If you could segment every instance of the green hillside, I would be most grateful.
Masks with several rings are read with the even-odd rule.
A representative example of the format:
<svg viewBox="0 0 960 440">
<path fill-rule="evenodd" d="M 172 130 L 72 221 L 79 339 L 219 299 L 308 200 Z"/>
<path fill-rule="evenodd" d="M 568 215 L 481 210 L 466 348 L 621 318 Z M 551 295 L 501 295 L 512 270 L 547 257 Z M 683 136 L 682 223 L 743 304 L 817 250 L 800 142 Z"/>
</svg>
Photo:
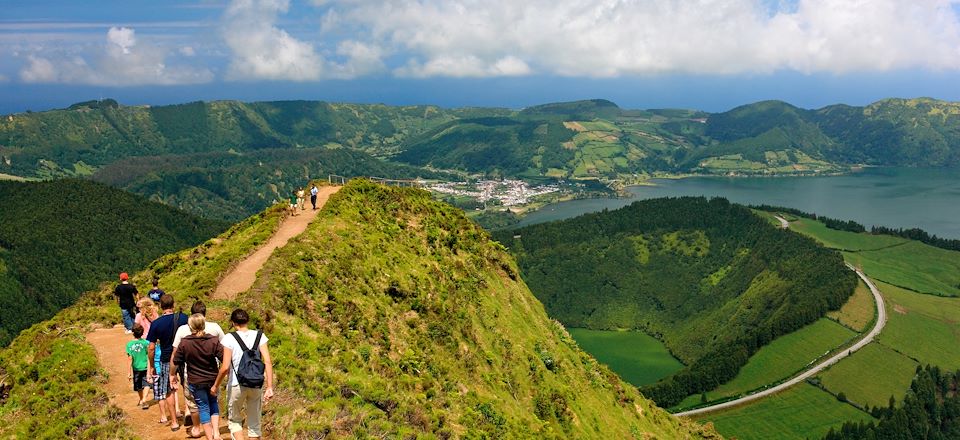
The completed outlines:
<svg viewBox="0 0 960 440">
<path fill-rule="evenodd" d="M 75 105 L 68 109 L 10 115 L 0 118 L 0 172 L 27 177 L 50 177 L 86 175 L 103 166 L 127 157 L 171 155 L 212 152 L 246 152 L 270 148 L 337 146 L 350 147 L 386 155 L 396 152 L 403 139 L 462 116 L 501 114 L 503 109 L 470 109 L 446 110 L 431 106 L 395 106 L 329 103 L 316 101 L 288 101 L 245 103 L 234 101 L 197 102 L 166 106 L 123 106 L 109 100 L 102 103 L 94 101 Z"/>
<path fill-rule="evenodd" d="M 280 148 L 260 150 L 243 153 L 216 152 L 166 156 L 133 157 L 115 162 L 100 169 L 92 175 L 93 179 L 208 218 L 239 220 L 261 211 L 276 202 L 287 198 L 291 192 L 311 179 L 326 179 L 330 173 L 347 177 L 372 176 L 401 179 L 418 178 L 454 178 L 449 174 L 378 160 L 363 152 L 344 148 L 321 148 Z"/>
<path fill-rule="evenodd" d="M 141 269 L 155 257 L 197 244 L 223 230 L 227 224 L 197 218 L 186 213 L 98 183 L 76 179 L 47 182 L 22 182 L 0 181 L 0 259 L 0 345 L 5 345 L 21 330 L 52 315 L 75 301 L 81 292 L 93 288 L 101 281 L 114 279 L 122 271 L 134 272 Z"/>
<path fill-rule="evenodd" d="M 844 267 L 841 256 L 796 233 L 779 230 L 747 209 L 721 199 L 683 198 L 643 200 L 618 210 L 584 215 L 573 219 L 525 227 L 498 236 L 517 258 L 524 278 L 552 316 L 566 325 L 599 329 L 636 328 L 661 338 L 674 355 L 688 366 L 644 391 L 663 406 L 675 405 L 688 395 L 710 390 L 733 378 L 753 353 L 771 341 L 817 320 L 829 310 L 839 309 L 857 285 L 856 276 Z"/>
<path fill-rule="evenodd" d="M 251 309 L 257 325 L 268 332 L 275 365 L 277 394 L 266 417 L 270 438 L 718 438 L 711 430 L 668 415 L 578 348 L 565 329 L 549 317 L 518 276 L 516 265 L 506 251 L 454 208 L 432 201 L 425 191 L 384 187 L 356 180 L 333 196 L 305 233 L 271 255 L 254 288 L 232 301 L 210 301 L 210 317 L 220 319 L 237 304 Z M 97 387 L 100 370 L 82 336 L 91 325 L 116 323 L 107 288 L 86 295 L 80 303 L 28 331 L 0 353 L 0 371 L 7 371 L 8 396 L 0 400 L 0 436 L 58 432 L 84 438 L 124 437 L 122 421 Z M 227 233 L 196 248 L 159 259 L 134 278 L 135 283 L 158 274 L 163 280 L 183 280 L 169 289 L 179 298 L 206 297 L 221 268 L 241 257 L 276 226 L 276 208 L 232 228 Z M 54 376 L 52 365 L 72 376 L 68 379 Z M 89 398 L 73 399 L 77 391 Z"/>
</svg>

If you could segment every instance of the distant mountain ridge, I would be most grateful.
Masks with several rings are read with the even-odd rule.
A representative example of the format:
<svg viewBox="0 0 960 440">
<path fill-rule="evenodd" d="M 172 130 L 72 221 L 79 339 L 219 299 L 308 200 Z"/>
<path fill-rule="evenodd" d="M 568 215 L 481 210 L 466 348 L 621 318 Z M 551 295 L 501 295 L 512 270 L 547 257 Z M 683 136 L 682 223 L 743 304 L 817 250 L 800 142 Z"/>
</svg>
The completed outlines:
<svg viewBox="0 0 960 440">
<path fill-rule="evenodd" d="M 960 104 L 927 98 L 905 99 L 891 98 L 860 107 L 837 104 L 809 111 L 781 101 L 762 101 L 718 113 L 675 109 L 625 110 L 608 100 L 599 99 L 538 105 L 517 111 L 499 108 L 446 109 L 434 106 L 396 106 L 298 101 L 255 102 L 219 101 L 163 106 L 126 107 L 111 100 L 82 102 L 63 110 L 10 115 L 0 118 L 0 173 L 26 177 L 87 176 L 117 161 L 128 158 L 211 153 L 251 154 L 257 151 L 314 148 L 347 148 L 421 167 L 530 179 L 587 179 L 628 182 L 656 173 L 762 174 L 818 174 L 844 171 L 855 165 L 924 166 L 936 167 L 960 165 Z"/>
</svg>

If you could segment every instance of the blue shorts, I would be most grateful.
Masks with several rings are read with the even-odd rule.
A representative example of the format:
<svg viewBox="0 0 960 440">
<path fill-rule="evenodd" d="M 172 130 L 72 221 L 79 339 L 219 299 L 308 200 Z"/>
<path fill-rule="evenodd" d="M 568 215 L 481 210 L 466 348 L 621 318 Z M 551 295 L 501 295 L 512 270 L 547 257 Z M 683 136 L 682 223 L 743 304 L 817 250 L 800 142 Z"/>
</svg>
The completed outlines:
<svg viewBox="0 0 960 440">
<path fill-rule="evenodd" d="M 133 391 L 139 391 L 149 386 L 147 379 L 147 370 L 133 370 Z"/>
<path fill-rule="evenodd" d="M 217 396 L 210 394 L 210 387 L 205 385 L 195 385 L 189 384 L 188 389 L 193 396 L 197 407 L 201 424 L 211 423 L 211 415 L 219 415 L 219 405 Z"/>
</svg>

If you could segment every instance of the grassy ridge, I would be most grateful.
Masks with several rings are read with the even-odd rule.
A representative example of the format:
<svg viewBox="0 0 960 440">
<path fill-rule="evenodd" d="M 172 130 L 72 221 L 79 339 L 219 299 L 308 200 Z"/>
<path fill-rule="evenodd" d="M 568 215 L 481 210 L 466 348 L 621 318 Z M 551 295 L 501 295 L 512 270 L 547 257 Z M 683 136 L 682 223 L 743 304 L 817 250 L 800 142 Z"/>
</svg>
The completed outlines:
<svg viewBox="0 0 960 440">
<path fill-rule="evenodd" d="M 960 313 L 960 298 L 943 298 L 915 293 L 884 283 L 877 283 L 883 293 L 887 304 L 888 324 L 878 338 L 881 343 L 925 364 L 937 365 L 945 369 L 960 369 L 960 351 L 946 348 L 960 346 L 960 322 L 956 321 Z"/>
<path fill-rule="evenodd" d="M 683 365 L 668 352 L 661 342 L 644 333 L 636 331 L 612 331 L 571 328 L 567 330 L 581 348 L 609 367 L 626 381 L 636 386 L 648 385 L 679 370 Z"/>
<path fill-rule="evenodd" d="M 960 252 L 941 249 L 919 242 L 911 241 L 902 245 L 867 251 L 853 253 L 845 252 L 844 258 L 852 264 L 861 268 L 877 280 L 903 287 L 919 292 L 941 296 L 960 296 Z"/>
<path fill-rule="evenodd" d="M 286 438 L 346 437 L 583 438 L 699 437 L 701 429 L 682 424 L 639 395 L 635 389 L 580 350 L 563 327 L 547 318 L 542 308 L 519 278 L 515 264 L 504 250 L 454 208 L 433 202 L 425 191 L 388 188 L 356 180 L 334 195 L 305 233 L 275 253 L 261 273 L 262 281 L 239 300 L 253 309 L 269 333 L 281 385 L 270 428 L 276 436 Z"/>
</svg>

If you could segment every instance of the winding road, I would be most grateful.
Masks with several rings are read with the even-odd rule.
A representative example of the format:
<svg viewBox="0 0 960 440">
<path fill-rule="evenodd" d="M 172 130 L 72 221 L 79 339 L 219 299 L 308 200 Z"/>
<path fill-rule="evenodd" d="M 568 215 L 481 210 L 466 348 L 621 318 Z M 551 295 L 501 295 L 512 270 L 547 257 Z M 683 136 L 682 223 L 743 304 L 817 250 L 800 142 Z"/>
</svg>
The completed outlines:
<svg viewBox="0 0 960 440">
<path fill-rule="evenodd" d="M 872 342 L 885 326 L 887 319 L 885 304 L 880 292 L 872 281 L 861 271 L 847 263 L 847 267 L 855 271 L 869 288 L 874 297 L 877 308 L 877 318 L 874 327 L 862 338 L 852 346 L 817 364 L 787 381 L 772 387 L 737 399 L 687 411 L 677 413 L 673 415 L 680 417 L 692 416 L 729 408 L 757 400 L 785 390 L 814 376 Z"/>
</svg>

